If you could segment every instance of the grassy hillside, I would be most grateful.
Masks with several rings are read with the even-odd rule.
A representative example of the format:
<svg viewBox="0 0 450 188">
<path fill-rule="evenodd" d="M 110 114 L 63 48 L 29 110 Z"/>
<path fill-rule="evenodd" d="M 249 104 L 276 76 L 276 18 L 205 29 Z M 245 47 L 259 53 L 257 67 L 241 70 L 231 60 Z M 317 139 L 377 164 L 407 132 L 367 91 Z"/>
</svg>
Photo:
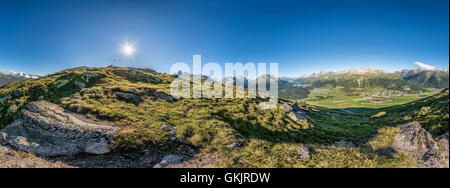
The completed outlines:
<svg viewBox="0 0 450 188">
<path fill-rule="evenodd" d="M 435 70 L 437 71 L 427 70 L 404 70 L 398 73 L 404 80 L 421 87 L 428 88 L 448 88 L 449 86 L 449 72 L 447 71 L 443 71 Z"/>
<path fill-rule="evenodd" d="M 404 104 L 410 102 L 433 95 L 437 92 L 430 89 L 425 89 L 408 82 L 404 80 L 396 74 L 373 70 L 358 69 L 352 71 L 369 71 L 362 73 L 355 73 L 351 71 L 334 73 L 325 73 L 312 78 L 309 82 L 308 87 L 311 94 L 304 100 L 309 102 L 311 104 L 331 108 L 381 108 Z"/>
<path fill-rule="evenodd" d="M 300 109 L 307 114 L 308 119 L 295 121 L 280 108 L 269 110 L 261 110 L 259 104 L 264 99 L 184 99 L 171 101 L 168 97 L 170 84 L 174 77 L 147 69 L 120 68 L 111 67 L 107 68 L 83 68 L 64 71 L 34 80 L 10 83 L 0 89 L 0 128 L 4 128 L 15 118 L 22 107 L 31 101 L 44 100 L 50 101 L 70 110 L 112 121 L 121 128 L 110 145 L 117 152 L 134 152 L 147 148 L 156 148 L 166 151 L 182 150 L 188 146 L 200 152 L 221 157 L 219 167 L 383 167 L 414 166 L 407 157 L 401 155 L 391 156 L 380 156 L 361 147 L 337 147 L 335 143 L 361 140 L 376 132 L 380 128 L 394 122 L 400 122 L 399 117 L 410 115 L 409 120 L 418 120 L 424 123 L 430 131 L 440 129 L 436 133 L 448 131 L 448 123 L 443 122 L 448 119 L 448 90 L 439 96 L 393 109 L 386 109 L 383 116 L 373 116 L 378 112 L 359 114 L 349 114 L 283 99 L 281 103 L 296 103 Z M 303 146 L 311 147 L 314 151 L 310 159 L 302 159 L 296 151 Z M 167 124 L 174 125 L 177 129 L 175 138 L 160 128 Z M 417 111 L 421 106 L 430 104 L 428 113 Z M 125 93 L 134 97 L 125 97 L 119 93 Z M 240 147 L 229 147 L 239 142 Z M 441 123 L 436 128 L 436 122 Z"/>
<path fill-rule="evenodd" d="M 386 112 L 386 115 L 383 115 L 382 121 L 388 123 L 400 123 L 407 122 L 413 120 L 420 122 L 422 126 L 428 131 L 436 136 L 449 132 L 449 89 L 446 89 L 436 95 L 405 104 L 387 108 L 377 110 L 371 113 L 379 113 Z"/>
<path fill-rule="evenodd" d="M 293 84 L 283 80 L 280 80 L 279 83 L 279 97 L 288 99 L 297 100 L 303 99 L 308 97 L 307 96 L 311 93 L 308 90 L 302 87 L 296 86 Z"/>
</svg>

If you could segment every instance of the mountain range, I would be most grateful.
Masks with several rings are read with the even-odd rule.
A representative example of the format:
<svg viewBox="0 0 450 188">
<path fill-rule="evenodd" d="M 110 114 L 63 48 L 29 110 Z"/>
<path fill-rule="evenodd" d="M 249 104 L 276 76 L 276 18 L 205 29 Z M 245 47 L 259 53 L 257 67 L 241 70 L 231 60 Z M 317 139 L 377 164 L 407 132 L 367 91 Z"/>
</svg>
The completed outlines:
<svg viewBox="0 0 450 188">
<path fill-rule="evenodd" d="M 11 82 L 17 81 L 21 81 L 27 79 L 36 79 L 40 76 L 29 74 L 19 73 L 12 71 L 0 71 L 0 86 L 4 85 Z"/>
<path fill-rule="evenodd" d="M 449 87 L 449 72 L 440 70 L 427 70 L 423 69 L 409 70 L 403 70 L 392 73 L 382 70 L 376 70 L 368 68 L 363 68 L 359 69 L 354 69 L 331 72 L 321 72 L 299 77 L 277 77 L 279 85 L 279 96 L 288 99 L 300 100 L 308 97 L 313 89 L 342 87 L 344 92 L 348 95 L 358 95 L 362 92 L 375 89 L 382 90 L 397 91 L 407 93 L 415 93 L 422 92 L 427 88 L 437 88 L 441 89 Z M 13 72 L 0 71 L 0 86 L 13 81 L 20 81 L 31 78 L 37 79 L 40 76 Z M 244 86 L 246 89 L 250 85 L 256 85 L 254 80 L 244 78 Z M 235 78 L 227 78 L 232 79 L 235 84 Z M 78 67 L 82 69 L 87 67 Z M 226 81 L 227 79 L 222 80 Z"/>
<path fill-rule="evenodd" d="M 411 83 L 421 87 L 428 88 L 448 88 L 449 86 L 449 72 L 447 71 L 435 70 L 424 70 L 419 69 L 415 70 L 403 70 L 400 72 L 396 72 L 396 74 L 400 76 L 403 79 Z"/>
<path fill-rule="evenodd" d="M 321 72 L 295 78 L 281 78 L 286 82 L 291 84 L 291 86 L 299 86 L 309 91 L 320 88 L 341 88 L 348 95 L 358 95 L 362 92 L 366 92 L 374 90 L 383 91 L 387 90 L 392 91 L 396 91 L 406 93 L 416 93 L 423 92 L 427 89 L 432 88 L 448 88 L 449 84 L 449 71 L 433 70 L 425 70 L 421 69 L 413 70 L 404 70 L 400 72 L 390 73 L 383 70 L 375 70 L 368 68 L 362 68 L 332 72 Z M 290 99 L 301 99 L 307 97 L 302 94 L 297 96 L 291 95 Z M 284 92 L 280 90 L 280 96 Z"/>
</svg>

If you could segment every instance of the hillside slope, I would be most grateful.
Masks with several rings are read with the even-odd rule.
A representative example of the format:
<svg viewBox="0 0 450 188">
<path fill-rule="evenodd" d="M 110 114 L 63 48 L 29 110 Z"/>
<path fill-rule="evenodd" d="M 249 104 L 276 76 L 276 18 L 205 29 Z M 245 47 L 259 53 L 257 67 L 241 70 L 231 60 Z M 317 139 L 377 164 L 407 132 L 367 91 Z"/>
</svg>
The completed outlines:
<svg viewBox="0 0 450 188">
<path fill-rule="evenodd" d="M 169 89 L 173 76 L 159 73 L 149 69 L 121 68 L 110 67 L 106 68 L 83 68 L 67 70 L 37 79 L 11 83 L 0 89 L 0 128 L 4 128 L 20 117 L 20 111 L 30 102 L 43 100 L 54 103 L 66 109 L 86 116 L 111 122 L 111 126 L 119 128 L 109 145 L 112 150 L 111 155 L 80 157 L 60 159 L 68 164 L 83 167 L 104 167 L 115 163 L 89 165 L 90 161 L 123 160 L 123 156 L 134 155 L 129 159 L 133 165 L 144 164 L 137 162 L 149 158 L 149 151 L 157 150 L 159 154 L 151 154 L 155 158 L 162 160 L 165 154 L 184 152 L 195 153 L 195 157 L 184 156 L 184 162 L 189 163 L 201 156 L 208 156 L 212 161 L 205 166 L 228 167 L 405 167 L 413 167 L 418 165 L 411 158 L 402 154 L 385 156 L 367 149 L 358 143 L 376 133 L 378 129 L 399 122 L 398 117 L 403 113 L 411 113 L 406 106 L 398 109 L 379 117 L 372 114 L 351 114 L 283 99 L 279 107 L 271 110 L 263 110 L 259 108 L 264 99 L 184 99 L 176 100 L 169 95 Z M 413 105 L 415 109 L 430 103 L 439 103 L 443 106 L 429 106 L 434 120 L 429 122 L 420 115 L 414 116 L 404 121 L 419 121 L 430 131 L 436 130 L 433 126 L 436 122 L 440 122 L 439 131 L 433 131 L 437 134 L 448 131 L 448 123 L 443 122 L 448 119 L 448 89 L 439 96 Z M 143 167 L 153 167 L 154 163 L 146 163 Z M 164 158 L 174 158 L 172 154 Z"/>
<path fill-rule="evenodd" d="M 403 71 L 396 73 L 399 75 L 405 80 L 411 83 L 421 87 L 428 88 L 448 88 L 449 86 L 449 72 L 447 71 L 431 70 L 401 70 Z"/>
</svg>

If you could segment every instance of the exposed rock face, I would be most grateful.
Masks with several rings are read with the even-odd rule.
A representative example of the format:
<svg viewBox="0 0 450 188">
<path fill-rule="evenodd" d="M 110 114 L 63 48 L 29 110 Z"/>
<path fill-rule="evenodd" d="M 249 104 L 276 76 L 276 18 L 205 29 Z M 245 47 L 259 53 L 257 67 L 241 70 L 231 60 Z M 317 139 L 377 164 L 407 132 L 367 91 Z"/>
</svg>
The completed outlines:
<svg viewBox="0 0 450 188">
<path fill-rule="evenodd" d="M 141 99 L 140 97 L 141 97 L 139 93 L 125 92 L 114 92 L 114 93 L 119 99 L 127 101 L 127 102 L 138 103 L 142 100 Z"/>
<path fill-rule="evenodd" d="M 164 93 L 158 92 L 157 92 L 153 95 L 155 95 L 155 97 L 165 100 L 168 102 L 174 102 L 175 100 L 173 97 Z"/>
<path fill-rule="evenodd" d="M 75 81 L 75 83 L 74 83 L 78 88 L 82 89 L 86 87 L 86 84 L 80 81 Z"/>
<path fill-rule="evenodd" d="M 406 153 L 407 155 L 417 159 L 419 159 L 425 155 L 425 154 L 431 150 L 437 150 L 439 149 L 437 145 L 433 140 L 432 135 L 427 132 L 421 128 L 421 125 L 417 122 L 411 122 L 409 123 L 400 125 L 398 128 L 400 131 L 395 137 L 392 146 L 393 149 Z"/>
<path fill-rule="evenodd" d="M 289 113 L 289 117 L 295 121 L 302 120 L 307 120 L 308 118 L 308 117 L 305 112 L 301 111 L 296 111 L 298 112 L 293 112 Z"/>
<path fill-rule="evenodd" d="M 105 75 L 96 73 L 86 73 L 81 76 L 83 77 L 81 77 L 84 82 L 88 83 L 93 80 L 99 79 L 105 77 Z"/>
<path fill-rule="evenodd" d="M 29 103 L 21 112 L 19 118 L 0 132 L 5 143 L 13 146 L 20 150 L 31 152 L 43 157 L 67 155 L 73 155 L 84 152 L 95 154 L 109 153 L 108 142 L 111 141 L 118 128 L 111 127 L 95 121 L 89 120 L 82 116 L 63 109 L 53 103 L 42 101 Z"/>
<path fill-rule="evenodd" d="M 59 88 L 60 88 L 66 85 L 71 81 L 68 80 L 64 80 L 60 81 L 56 87 Z"/>
<path fill-rule="evenodd" d="M 412 158 L 417 160 L 420 168 L 449 168 L 449 156 L 448 133 L 444 135 L 439 138 L 438 142 L 435 141 L 431 134 L 424 130 L 418 122 L 412 122 L 404 124 L 395 127 L 400 131 L 394 136 L 392 144 L 381 149 L 384 151 L 391 151 L 389 152 L 378 152 L 379 154 L 388 153 L 404 153 L 408 156 Z"/>
<path fill-rule="evenodd" d="M 305 113 L 307 112 L 303 111 L 297 104 L 288 105 L 290 104 L 281 104 L 280 106 L 282 110 L 286 113 L 288 113 L 288 115 L 292 120 L 296 121 L 301 120 L 305 120 L 309 119 L 309 116 Z"/>
<path fill-rule="evenodd" d="M 283 103 L 285 104 L 281 104 L 281 107 L 285 113 L 289 113 L 293 111 L 293 109 L 290 105 Z"/>
</svg>

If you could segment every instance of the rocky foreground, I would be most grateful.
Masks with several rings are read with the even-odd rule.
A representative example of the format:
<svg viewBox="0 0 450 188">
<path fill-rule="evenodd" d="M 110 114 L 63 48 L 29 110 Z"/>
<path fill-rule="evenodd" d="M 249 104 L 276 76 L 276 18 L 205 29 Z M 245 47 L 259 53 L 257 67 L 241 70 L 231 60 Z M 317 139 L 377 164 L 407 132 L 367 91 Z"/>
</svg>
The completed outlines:
<svg viewBox="0 0 450 188">
<path fill-rule="evenodd" d="M 393 127 L 389 127 L 382 129 L 379 133 L 369 140 L 368 144 L 377 154 L 384 155 L 391 155 L 395 153 L 403 153 L 415 160 L 420 168 L 449 168 L 449 137 L 448 133 L 433 139 L 431 134 L 424 130 L 418 122 L 411 122 L 409 123 L 403 124 Z"/>
<path fill-rule="evenodd" d="M 195 151 L 166 154 L 160 151 L 154 150 L 147 150 L 134 153 L 119 153 L 107 154 L 111 151 L 108 145 L 112 139 L 114 134 L 118 129 L 117 127 L 109 126 L 107 122 L 96 119 L 88 118 L 83 115 L 68 111 L 52 103 L 45 101 L 37 101 L 29 104 L 22 110 L 18 119 L 4 129 L 0 131 L 1 138 L 0 143 L 0 167 L 62 168 L 77 167 L 153 167 L 158 168 L 171 167 L 214 167 L 210 163 L 212 162 L 209 156 L 197 156 L 192 160 L 182 163 L 183 160 L 192 157 L 195 153 Z M 167 131 L 174 129 L 166 126 Z"/>
<path fill-rule="evenodd" d="M 65 110 L 52 103 L 43 101 L 29 103 L 21 112 L 19 118 L 0 132 L 1 137 L 0 146 L 1 167 L 27 167 L 50 168 L 60 167 L 64 168 L 71 167 L 151 167 L 159 168 L 168 167 L 213 167 L 219 164 L 219 159 L 208 156 L 196 155 L 195 151 L 173 154 L 169 154 L 156 150 L 152 151 L 148 150 L 135 153 L 121 153 L 107 154 L 111 151 L 108 145 L 118 128 L 110 126 L 105 122 L 95 119 L 90 119 L 82 115 Z M 415 160 L 420 168 L 449 168 L 449 138 L 448 133 L 435 139 L 416 122 L 412 122 L 392 127 L 387 127 L 388 131 L 381 131 L 370 138 L 365 144 L 371 147 L 378 155 L 391 155 L 395 153 L 403 153 Z M 294 118 L 306 116 L 303 113 L 295 112 L 293 107 L 286 104 L 281 107 Z M 310 158 L 311 150 L 305 146 L 298 150 L 298 154 L 305 159 Z M 174 128 L 167 125 L 161 129 L 168 131 L 175 131 Z M 352 143 L 347 144 L 339 143 L 336 147 L 351 147 Z"/>
</svg>

